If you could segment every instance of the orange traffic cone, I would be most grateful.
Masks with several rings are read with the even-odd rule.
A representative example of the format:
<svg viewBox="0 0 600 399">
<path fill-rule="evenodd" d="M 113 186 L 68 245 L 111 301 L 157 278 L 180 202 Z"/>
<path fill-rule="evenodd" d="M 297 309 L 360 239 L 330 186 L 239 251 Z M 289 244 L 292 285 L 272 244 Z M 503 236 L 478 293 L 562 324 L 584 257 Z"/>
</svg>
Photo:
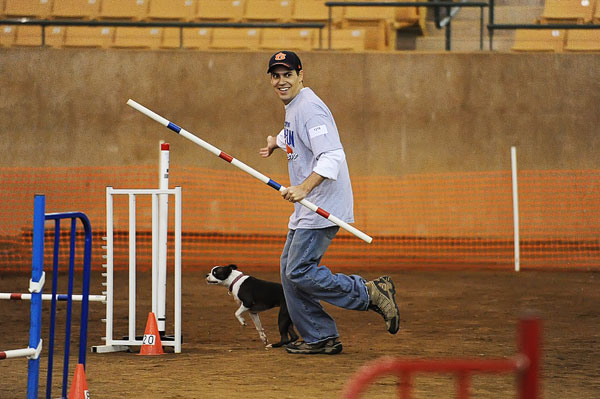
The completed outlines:
<svg viewBox="0 0 600 399">
<path fill-rule="evenodd" d="M 139 355 L 160 355 L 164 354 L 155 316 L 153 312 L 150 312 L 148 318 L 147 324 L 143 338 L 143 343 Z"/>
<path fill-rule="evenodd" d="M 86 380 L 85 374 L 84 365 L 80 363 L 76 367 L 76 368 L 71 388 L 68 395 L 68 399 L 89 399 L 90 397 Z"/>
</svg>

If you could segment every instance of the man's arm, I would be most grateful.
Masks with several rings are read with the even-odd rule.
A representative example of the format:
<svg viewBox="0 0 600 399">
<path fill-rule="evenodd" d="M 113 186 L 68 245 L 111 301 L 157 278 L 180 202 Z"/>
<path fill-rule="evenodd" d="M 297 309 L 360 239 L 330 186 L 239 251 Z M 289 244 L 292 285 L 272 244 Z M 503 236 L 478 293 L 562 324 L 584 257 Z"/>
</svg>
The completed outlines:
<svg viewBox="0 0 600 399">
<path fill-rule="evenodd" d="M 312 190 L 323 182 L 325 178 L 313 171 L 300 185 L 295 186 L 291 186 L 282 191 L 281 194 L 285 200 L 292 202 L 297 202 L 303 200 Z"/>
<path fill-rule="evenodd" d="M 259 149 L 259 155 L 262 157 L 266 158 L 270 156 L 276 148 L 281 148 L 278 144 L 278 139 L 279 135 L 277 136 L 268 136 L 267 139 L 267 146 Z"/>
</svg>

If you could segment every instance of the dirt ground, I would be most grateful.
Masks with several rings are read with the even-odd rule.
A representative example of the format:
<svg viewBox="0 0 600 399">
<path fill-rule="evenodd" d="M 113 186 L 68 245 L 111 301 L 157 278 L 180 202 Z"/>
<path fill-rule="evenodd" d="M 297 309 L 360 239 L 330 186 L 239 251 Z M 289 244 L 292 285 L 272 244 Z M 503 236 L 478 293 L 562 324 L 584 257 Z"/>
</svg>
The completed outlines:
<svg viewBox="0 0 600 399">
<path fill-rule="evenodd" d="M 253 326 L 241 327 L 233 315 L 237 307 L 224 287 L 206 285 L 203 273 L 183 273 L 183 326 L 184 342 L 181 354 L 168 353 L 162 356 L 139 356 L 133 353 L 87 354 L 87 380 L 92 398 L 338 398 L 351 376 L 365 363 L 386 355 L 402 358 L 449 358 L 464 357 L 481 359 L 510 357 L 515 354 L 517 321 L 523 311 L 534 310 L 544 319 L 543 334 L 542 392 L 544 398 L 600 398 L 600 274 L 596 272 L 572 271 L 524 271 L 520 272 L 481 270 L 427 271 L 391 271 L 397 287 L 402 319 L 401 330 L 394 336 L 388 334 L 380 316 L 373 312 L 348 311 L 325 305 L 337 321 L 344 348 L 342 354 L 334 356 L 301 356 L 288 354 L 282 349 L 264 349 Z M 0 306 L 0 350 L 26 347 L 28 338 L 28 304 L 16 301 L 1 301 Z M 26 392 L 27 360 L 9 359 L 0 362 L 0 398 L 23 398 Z M 516 398 L 513 375 L 472 377 L 472 398 Z M 453 398 L 456 390 L 453 379 L 446 375 L 426 375 L 415 379 L 415 398 Z M 104 334 L 104 304 L 90 303 L 88 346 L 99 345 Z M 138 276 L 138 331 L 142 335 L 148 313 L 150 275 L 145 273 Z M 120 299 L 116 301 L 116 317 L 115 336 L 126 334 L 126 273 L 115 278 Z M 0 292 L 26 292 L 29 275 L 0 272 Z M 377 381 L 365 394 L 365 398 L 396 398 L 396 378 L 386 377 Z M 52 397 L 60 397 L 63 352 L 57 342 Z M 277 310 L 262 313 L 263 324 L 272 343 L 278 338 L 276 324 Z M 40 397 L 44 397 L 47 362 L 47 351 L 42 356 Z M 269 272 L 253 272 L 253 276 L 276 281 L 279 275 Z M 100 293 L 101 276 L 93 274 L 92 293 Z M 47 337 L 49 317 L 47 310 L 43 317 L 43 336 Z M 369 271 L 360 274 L 369 280 L 383 273 Z M 72 353 L 71 380 L 78 349 L 72 348 Z M 58 317 L 64 317 L 66 304 L 60 303 Z M 79 306 L 74 308 L 74 322 L 78 327 Z"/>
</svg>

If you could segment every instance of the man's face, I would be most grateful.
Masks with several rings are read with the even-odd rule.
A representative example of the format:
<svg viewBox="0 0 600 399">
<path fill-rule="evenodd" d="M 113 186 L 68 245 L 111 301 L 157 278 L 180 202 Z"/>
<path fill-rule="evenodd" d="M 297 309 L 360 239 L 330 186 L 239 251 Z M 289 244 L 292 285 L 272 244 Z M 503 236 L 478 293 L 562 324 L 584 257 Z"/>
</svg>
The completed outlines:
<svg viewBox="0 0 600 399">
<path fill-rule="evenodd" d="M 294 70 L 290 70 L 283 66 L 276 66 L 271 71 L 271 83 L 275 91 L 279 97 L 286 105 L 295 98 L 295 97 L 303 87 L 303 72 L 302 70 L 298 72 Z"/>
</svg>

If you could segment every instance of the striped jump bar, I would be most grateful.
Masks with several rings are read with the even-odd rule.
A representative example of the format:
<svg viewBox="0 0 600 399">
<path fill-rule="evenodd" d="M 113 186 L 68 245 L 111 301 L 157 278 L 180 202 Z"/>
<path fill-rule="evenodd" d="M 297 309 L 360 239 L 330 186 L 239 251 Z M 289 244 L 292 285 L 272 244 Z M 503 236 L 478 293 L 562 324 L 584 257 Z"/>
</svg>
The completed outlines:
<svg viewBox="0 0 600 399">
<path fill-rule="evenodd" d="M 128 99 L 127 104 L 143 114 L 175 132 L 207 150 L 222 159 L 228 162 L 280 192 L 286 189 L 285 187 L 247 165 L 203 140 L 152 111 L 131 99 Z M 368 243 L 373 242 L 371 237 L 321 208 L 307 200 L 303 199 L 299 203 L 314 212 L 329 220 L 340 227 Z"/>
</svg>

